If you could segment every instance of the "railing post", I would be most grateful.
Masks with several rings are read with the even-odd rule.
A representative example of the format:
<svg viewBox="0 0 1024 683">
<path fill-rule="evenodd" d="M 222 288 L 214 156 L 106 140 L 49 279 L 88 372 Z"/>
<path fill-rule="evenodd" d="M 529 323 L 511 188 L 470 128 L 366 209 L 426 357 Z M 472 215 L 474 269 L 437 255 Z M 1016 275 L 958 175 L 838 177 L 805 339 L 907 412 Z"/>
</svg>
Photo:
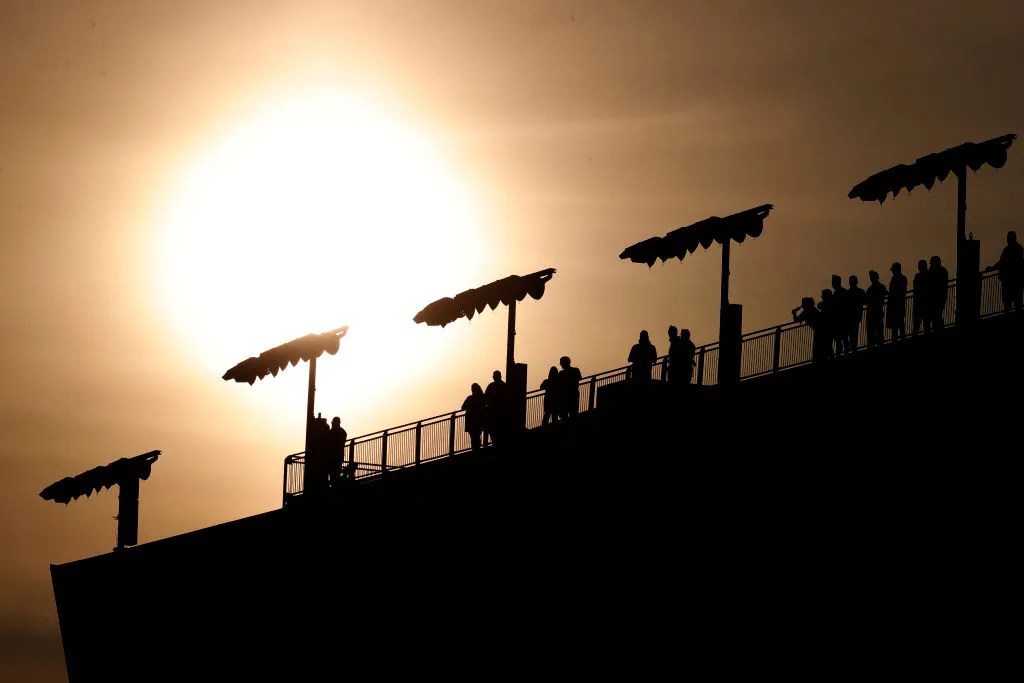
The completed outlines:
<svg viewBox="0 0 1024 683">
<path fill-rule="evenodd" d="M 780 356 L 781 338 L 782 330 L 781 326 L 777 326 L 775 330 L 774 337 L 773 364 L 773 373 L 778 373 L 780 362 Z"/>
<path fill-rule="evenodd" d="M 288 474 L 290 461 L 291 457 L 289 456 L 284 459 L 284 474 L 282 496 L 282 508 L 286 506 L 287 502 L 287 494 Z"/>
<path fill-rule="evenodd" d="M 593 411 L 595 406 L 596 398 L 596 375 L 592 375 L 590 381 L 590 385 L 588 401 L 588 411 Z"/>
<path fill-rule="evenodd" d="M 418 467 L 421 461 L 421 440 L 422 422 L 418 421 L 416 426 L 415 441 L 415 463 Z"/>
<path fill-rule="evenodd" d="M 706 346 L 701 346 L 699 350 L 697 370 L 697 385 L 702 387 L 704 378 L 705 356 Z"/>
<path fill-rule="evenodd" d="M 455 432 L 456 412 L 452 412 L 450 419 L 449 442 L 449 456 L 454 455 L 455 447 Z"/>
<path fill-rule="evenodd" d="M 382 436 L 381 463 L 381 472 L 382 474 L 386 473 L 387 469 L 388 430 L 384 430 Z"/>
</svg>

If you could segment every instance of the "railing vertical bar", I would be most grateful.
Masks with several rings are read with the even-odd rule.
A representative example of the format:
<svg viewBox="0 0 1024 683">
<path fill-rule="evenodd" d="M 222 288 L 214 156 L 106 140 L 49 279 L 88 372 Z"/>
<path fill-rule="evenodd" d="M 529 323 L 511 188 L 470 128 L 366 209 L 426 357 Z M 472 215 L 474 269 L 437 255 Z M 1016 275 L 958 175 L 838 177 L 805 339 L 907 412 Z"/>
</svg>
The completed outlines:
<svg viewBox="0 0 1024 683">
<path fill-rule="evenodd" d="M 704 378 L 705 356 L 706 346 L 701 346 L 699 351 L 697 373 L 697 385 L 701 387 L 704 383 Z"/>
<path fill-rule="evenodd" d="M 388 437 L 388 431 L 386 428 L 382 434 L 381 457 L 381 473 L 383 474 L 387 472 Z"/>
<path fill-rule="evenodd" d="M 774 337 L 773 362 L 772 373 L 778 373 L 780 364 L 781 340 L 782 330 L 781 326 L 777 326 L 775 330 Z"/>
<path fill-rule="evenodd" d="M 590 387 L 588 399 L 589 408 L 588 409 L 589 411 L 593 411 L 595 406 L 596 396 L 596 382 L 597 376 L 593 375 L 590 379 Z"/>
<path fill-rule="evenodd" d="M 416 423 L 415 444 L 415 465 L 418 466 L 421 462 L 421 443 L 422 421 Z"/>
<path fill-rule="evenodd" d="M 455 432 L 456 412 L 452 412 L 450 418 L 449 441 L 449 456 L 453 455 L 455 451 Z"/>
</svg>

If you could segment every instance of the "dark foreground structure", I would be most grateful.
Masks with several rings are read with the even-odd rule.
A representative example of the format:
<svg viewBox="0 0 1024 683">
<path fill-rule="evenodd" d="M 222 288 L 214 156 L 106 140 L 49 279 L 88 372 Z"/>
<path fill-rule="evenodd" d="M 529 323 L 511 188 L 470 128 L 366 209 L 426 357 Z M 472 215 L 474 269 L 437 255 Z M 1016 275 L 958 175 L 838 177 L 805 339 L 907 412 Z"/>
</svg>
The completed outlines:
<svg viewBox="0 0 1024 683">
<path fill-rule="evenodd" d="M 937 670 L 977 675 L 1001 663 L 1012 632 L 1005 623 L 1019 579 L 1020 396 L 1024 385 L 1024 319 L 1002 314 L 973 324 L 726 386 L 619 383 L 600 388 L 599 407 L 572 420 L 527 431 L 512 445 L 454 456 L 357 482 L 328 501 L 296 500 L 279 510 L 51 568 L 70 680 L 267 680 L 270 675 L 296 681 L 395 676 L 661 678 L 701 669 L 880 673 Z"/>
</svg>

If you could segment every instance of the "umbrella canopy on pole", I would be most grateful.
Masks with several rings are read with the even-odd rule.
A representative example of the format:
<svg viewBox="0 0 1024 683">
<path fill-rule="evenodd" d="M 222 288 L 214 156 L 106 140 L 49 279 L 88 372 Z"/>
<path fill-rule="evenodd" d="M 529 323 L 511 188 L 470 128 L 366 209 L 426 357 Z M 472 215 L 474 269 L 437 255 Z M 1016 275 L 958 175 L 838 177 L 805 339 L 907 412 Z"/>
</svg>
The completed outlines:
<svg viewBox="0 0 1024 683">
<path fill-rule="evenodd" d="M 725 217 L 713 216 L 670 232 L 663 236 L 656 236 L 630 246 L 620 253 L 619 258 L 637 263 L 646 263 L 650 268 L 658 260 L 664 262 L 671 258 L 683 259 L 687 254 L 695 252 L 698 246 L 708 249 L 715 242 L 723 246 L 722 303 L 723 309 L 728 303 L 728 246 L 730 241 L 743 242 L 747 236 L 755 238 L 762 234 L 764 220 L 773 208 L 772 204 L 765 204 Z"/>
<path fill-rule="evenodd" d="M 106 465 L 94 468 L 73 477 L 66 477 L 44 488 L 39 494 L 43 499 L 65 504 L 84 495 L 88 497 L 94 492 L 98 492 L 102 489 L 108 489 L 126 479 L 131 478 L 148 479 L 153 465 L 161 454 L 161 450 L 154 450 L 146 453 L 128 458 L 121 458 Z"/>
<path fill-rule="evenodd" d="M 506 378 L 511 374 L 511 367 L 514 363 L 514 341 L 515 305 L 517 301 L 522 301 L 528 295 L 538 301 L 544 294 L 546 285 L 556 271 L 553 267 L 525 275 L 511 275 L 483 286 L 465 291 L 453 297 L 444 297 L 429 304 L 416 314 L 413 319 L 416 324 L 424 323 L 430 326 L 444 326 L 463 317 L 471 320 L 475 314 L 482 312 L 486 308 L 496 309 L 499 303 L 509 306 L 509 326 L 506 361 Z"/>
<path fill-rule="evenodd" d="M 258 356 L 249 358 L 237 364 L 224 373 L 222 379 L 253 384 L 256 379 L 261 379 L 269 374 L 275 376 L 290 365 L 297 365 L 300 360 L 310 362 L 307 402 L 305 440 L 304 450 L 309 451 L 310 429 L 312 425 L 315 388 L 316 360 L 325 352 L 332 355 L 336 354 L 339 348 L 341 338 L 345 336 L 349 326 L 343 326 L 326 332 L 309 334 L 265 351 Z"/>
<path fill-rule="evenodd" d="M 976 172 L 985 164 L 999 169 L 1006 163 L 1008 149 L 1016 138 L 1016 134 L 1008 134 L 979 143 L 968 142 L 942 151 L 921 157 L 911 164 L 901 164 L 874 174 L 853 187 L 848 194 L 848 198 L 883 203 L 890 193 L 895 198 L 904 188 L 908 193 L 921 184 L 930 190 L 936 181 L 943 182 L 951 172 L 959 176 L 967 167 Z"/>
</svg>

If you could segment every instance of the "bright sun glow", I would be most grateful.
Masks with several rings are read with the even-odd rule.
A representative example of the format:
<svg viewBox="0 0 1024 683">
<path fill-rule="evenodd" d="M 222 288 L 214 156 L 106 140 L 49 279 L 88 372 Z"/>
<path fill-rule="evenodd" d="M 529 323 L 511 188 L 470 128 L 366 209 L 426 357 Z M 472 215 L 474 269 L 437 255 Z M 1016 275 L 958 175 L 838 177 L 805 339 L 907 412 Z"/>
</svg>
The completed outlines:
<svg viewBox="0 0 1024 683">
<path fill-rule="evenodd" d="M 432 300 L 477 285 L 482 270 L 480 226 L 465 183 L 458 178 L 435 140 L 410 124 L 345 93 L 321 90 L 282 97 L 219 135 L 187 164 L 161 212 L 155 255 L 163 307 L 197 359 L 214 378 L 242 359 L 302 335 L 349 325 L 337 356 L 323 356 L 318 367 L 317 407 L 329 415 L 348 411 L 347 419 L 365 417 L 372 405 L 394 400 L 409 383 L 421 383 L 445 340 L 411 321 L 414 314 Z M 237 385 L 240 392 L 269 392 L 280 398 L 272 404 L 295 418 L 305 410 L 305 363 L 253 386 Z M 349 434 L 361 433 L 358 425 Z"/>
</svg>

